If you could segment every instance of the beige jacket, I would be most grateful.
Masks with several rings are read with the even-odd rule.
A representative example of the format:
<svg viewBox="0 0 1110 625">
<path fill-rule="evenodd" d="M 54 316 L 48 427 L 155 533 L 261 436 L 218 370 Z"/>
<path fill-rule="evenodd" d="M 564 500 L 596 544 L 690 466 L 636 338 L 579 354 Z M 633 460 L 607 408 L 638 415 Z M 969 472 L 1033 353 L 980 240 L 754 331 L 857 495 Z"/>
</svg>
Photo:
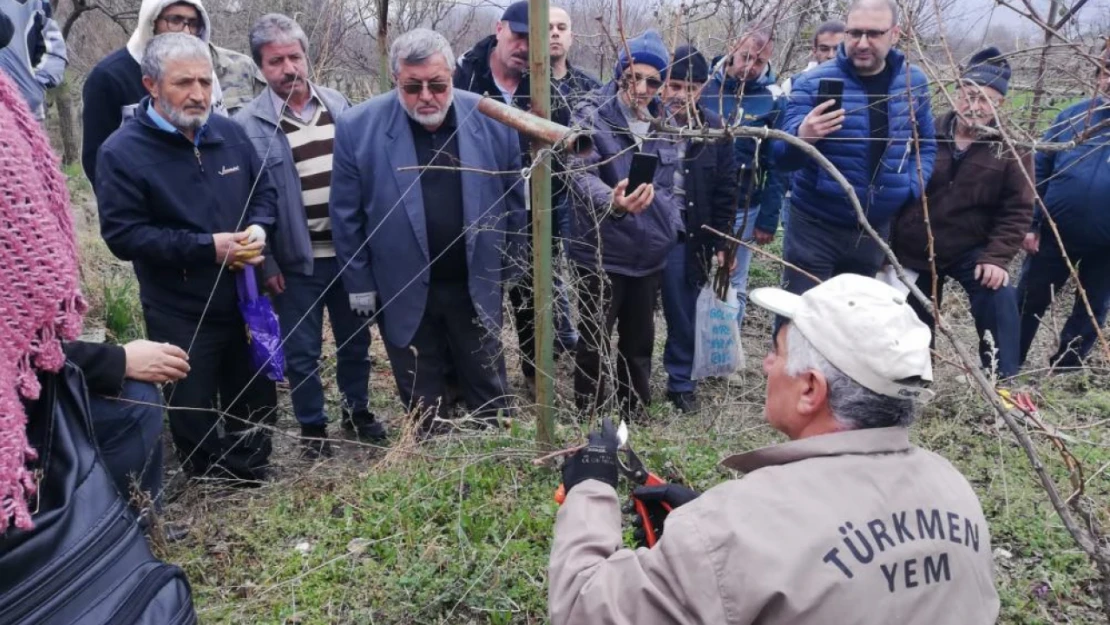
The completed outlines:
<svg viewBox="0 0 1110 625">
<path fill-rule="evenodd" d="M 942 457 L 911 445 L 905 427 L 842 432 L 790 442 L 727 458 L 723 465 L 748 475 L 719 485 L 669 515 L 665 533 L 653 550 L 622 548 L 621 514 L 615 489 L 595 480 L 574 486 L 558 514 L 549 574 L 549 605 L 552 624 L 668 624 L 672 623 L 810 625 L 975 625 L 995 623 L 1000 603 L 994 586 L 989 532 L 978 499 L 965 478 Z"/>
</svg>

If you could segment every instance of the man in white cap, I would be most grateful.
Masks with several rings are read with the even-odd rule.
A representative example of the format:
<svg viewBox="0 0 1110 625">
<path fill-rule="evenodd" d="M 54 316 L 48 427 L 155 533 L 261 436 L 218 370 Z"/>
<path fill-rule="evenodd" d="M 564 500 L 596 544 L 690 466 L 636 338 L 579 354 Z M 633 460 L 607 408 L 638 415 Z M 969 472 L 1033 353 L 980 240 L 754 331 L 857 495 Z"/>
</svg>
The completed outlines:
<svg viewBox="0 0 1110 625">
<path fill-rule="evenodd" d="M 803 625 L 836 623 L 921 625 L 939 623 L 994 624 L 999 611 L 988 528 L 977 497 L 967 481 L 946 459 L 910 444 L 908 430 L 918 404 L 931 396 L 930 332 L 896 290 L 869 277 L 843 273 L 798 296 L 779 289 L 754 289 L 750 301 L 787 318 L 763 364 L 768 380 L 765 413 L 769 423 L 792 441 L 727 458 L 722 465 L 747 475 L 718 485 L 701 495 L 677 485 L 637 489 L 636 496 L 676 506 L 665 521 L 665 531 L 652 549 L 623 550 L 617 478 L 617 440 L 610 427 L 590 436 L 590 445 L 567 461 L 562 477 L 568 495 L 558 514 L 550 567 L 550 614 L 552 623 L 746 623 Z"/>
</svg>

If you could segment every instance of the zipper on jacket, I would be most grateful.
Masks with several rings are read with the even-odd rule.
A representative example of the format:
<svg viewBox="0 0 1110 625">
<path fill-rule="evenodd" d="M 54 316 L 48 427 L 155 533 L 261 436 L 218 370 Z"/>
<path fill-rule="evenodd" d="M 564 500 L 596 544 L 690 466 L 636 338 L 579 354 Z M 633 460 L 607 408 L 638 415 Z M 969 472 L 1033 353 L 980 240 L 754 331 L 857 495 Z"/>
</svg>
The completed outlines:
<svg viewBox="0 0 1110 625">
<path fill-rule="evenodd" d="M 193 150 L 201 173 L 205 173 L 205 171 L 202 160 L 200 151 L 198 146 L 194 145 Z"/>
<path fill-rule="evenodd" d="M 49 598 L 57 598 L 78 589 L 66 588 L 75 578 L 84 575 L 93 563 L 100 558 L 112 552 L 111 548 L 125 536 L 133 525 L 125 511 L 119 506 L 115 506 L 113 510 L 106 516 L 113 517 L 106 528 L 98 532 L 95 538 L 82 547 L 79 553 L 71 557 L 59 559 L 52 567 L 37 574 L 30 586 L 32 590 L 13 605 L 0 607 L 0 613 L 11 622 L 19 622 L 31 611 L 40 606 Z M 28 580 L 23 587 L 32 581 Z"/>
</svg>

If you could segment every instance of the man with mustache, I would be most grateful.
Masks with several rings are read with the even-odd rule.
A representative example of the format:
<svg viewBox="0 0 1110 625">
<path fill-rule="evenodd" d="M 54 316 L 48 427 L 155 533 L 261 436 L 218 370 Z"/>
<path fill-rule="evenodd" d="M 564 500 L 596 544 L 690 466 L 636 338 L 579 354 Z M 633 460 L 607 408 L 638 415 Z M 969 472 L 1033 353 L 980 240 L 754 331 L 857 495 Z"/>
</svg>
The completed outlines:
<svg viewBox="0 0 1110 625">
<path fill-rule="evenodd" d="M 275 297 L 285 342 L 284 347 L 295 415 L 301 426 L 302 456 L 310 460 L 334 454 L 327 437 L 324 391 L 319 377 L 324 311 L 326 307 L 336 345 L 336 375 L 342 399 L 342 427 L 364 441 L 381 442 L 386 436 L 385 429 L 368 407 L 370 329 L 366 294 L 348 294 L 339 278 L 341 268 L 337 261 L 328 212 L 336 120 L 350 105 L 342 94 L 309 81 L 308 40 L 302 28 L 292 19 L 279 13 L 260 17 L 249 33 L 251 53 L 267 81 L 269 88 L 233 117 L 246 130 L 279 191 L 276 235 L 264 270 L 266 287 Z"/>
<path fill-rule="evenodd" d="M 520 234 L 527 219 L 524 209 L 525 186 L 519 176 L 482 174 L 487 171 L 521 171 L 518 133 L 476 111 L 480 96 L 454 88 L 451 79 L 454 55 L 445 37 L 429 29 L 416 29 L 396 38 L 390 49 L 390 65 L 397 88 L 350 109 L 337 121 L 329 208 L 336 254 L 345 287 L 370 319 L 379 321 L 383 340 L 403 404 L 415 420 L 422 438 L 442 429 L 449 364 L 458 376 L 466 406 L 482 425 L 493 425 L 508 409 L 505 368 L 501 344 L 503 284 L 520 268 L 505 258 L 520 246 Z"/>
<path fill-rule="evenodd" d="M 529 106 L 530 87 L 527 77 L 529 58 L 528 26 L 529 20 L 527 0 L 521 0 L 508 6 L 495 26 L 495 32 L 480 41 L 460 57 L 454 72 L 453 81 L 456 88 L 501 99 L 506 103 L 527 110 Z"/>
<path fill-rule="evenodd" d="M 919 199 L 906 208 L 895 221 L 892 246 L 903 266 L 918 272 L 917 286 L 927 294 L 932 294 L 935 281 L 937 305 L 941 304 L 946 277 L 957 281 L 968 294 L 979 337 L 982 366 L 1004 378 L 1016 375 L 1020 366 L 1019 345 L 1020 328 L 1016 290 L 1011 286 L 1008 268 L 1032 222 L 1034 199 L 1032 154 L 1024 150 L 1016 154 L 1004 146 L 998 138 L 985 137 L 980 128 L 997 126 L 997 112 L 1007 93 L 1011 69 L 997 48 L 991 47 L 974 54 L 962 75 L 955 96 L 955 110 L 937 119 L 937 159 L 927 190 L 929 227 L 925 223 L 925 203 Z M 912 298 L 908 299 L 920 318 L 933 329 L 934 311 Z"/>
<path fill-rule="evenodd" d="M 261 265 L 268 230 L 274 227 L 277 192 L 243 129 L 225 117 L 212 114 L 213 69 L 208 47 L 201 39 L 185 33 L 170 33 L 154 37 L 143 51 L 142 80 L 150 95 L 141 101 L 135 116 L 101 146 L 96 187 L 101 233 L 110 250 L 120 259 L 133 262 L 149 339 L 178 346 L 189 355 L 190 375 L 164 387 L 171 432 L 184 471 L 191 477 L 229 478 L 239 485 L 256 485 L 265 478 L 272 446 L 269 427 L 276 419 L 276 391 L 274 383 L 252 367 L 244 321 L 238 308 L 235 277 L 226 273 L 249 265 Z"/>
<path fill-rule="evenodd" d="M 920 68 L 909 64 L 904 54 L 894 48 L 899 39 L 898 4 L 893 0 L 852 0 L 847 11 L 845 38 L 835 60 L 804 73 L 795 80 L 782 129 L 813 145 L 848 179 L 870 223 L 883 237 L 889 237 L 892 221 L 905 206 L 921 198 L 932 173 L 936 152 L 935 135 L 927 76 Z M 789 226 L 784 235 L 784 288 L 800 295 L 816 283 L 794 266 L 823 281 L 845 272 L 875 276 L 883 263 L 883 252 L 864 230 L 842 187 L 820 165 L 801 150 L 784 142 L 774 142 L 775 163 L 783 169 L 797 172 L 793 178 Z M 818 96 L 822 79 L 843 82 L 842 108 L 833 109 L 834 100 Z"/>
</svg>

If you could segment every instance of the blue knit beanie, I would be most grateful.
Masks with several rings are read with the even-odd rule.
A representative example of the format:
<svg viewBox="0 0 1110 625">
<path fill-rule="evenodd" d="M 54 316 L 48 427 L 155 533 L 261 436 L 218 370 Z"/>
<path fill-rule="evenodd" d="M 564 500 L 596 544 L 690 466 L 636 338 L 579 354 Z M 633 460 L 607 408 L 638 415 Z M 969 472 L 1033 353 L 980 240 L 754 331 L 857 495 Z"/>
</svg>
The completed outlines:
<svg viewBox="0 0 1110 625">
<path fill-rule="evenodd" d="M 961 76 L 961 80 L 971 82 L 984 87 L 991 87 L 1003 95 L 1007 93 L 1009 80 L 1011 76 L 1011 69 L 1009 63 L 1003 58 L 998 58 L 1002 54 L 997 47 L 989 47 L 972 56 L 968 63 L 967 68 Z"/>
<path fill-rule="evenodd" d="M 658 70 L 662 74 L 669 64 L 670 56 L 659 33 L 654 30 L 648 30 L 639 36 L 627 41 L 627 46 L 620 46 L 618 58 L 614 71 L 614 75 L 617 79 L 622 75 L 624 70 L 633 64 L 642 63 L 650 65 Z M 627 57 L 631 53 L 631 60 Z"/>
</svg>

